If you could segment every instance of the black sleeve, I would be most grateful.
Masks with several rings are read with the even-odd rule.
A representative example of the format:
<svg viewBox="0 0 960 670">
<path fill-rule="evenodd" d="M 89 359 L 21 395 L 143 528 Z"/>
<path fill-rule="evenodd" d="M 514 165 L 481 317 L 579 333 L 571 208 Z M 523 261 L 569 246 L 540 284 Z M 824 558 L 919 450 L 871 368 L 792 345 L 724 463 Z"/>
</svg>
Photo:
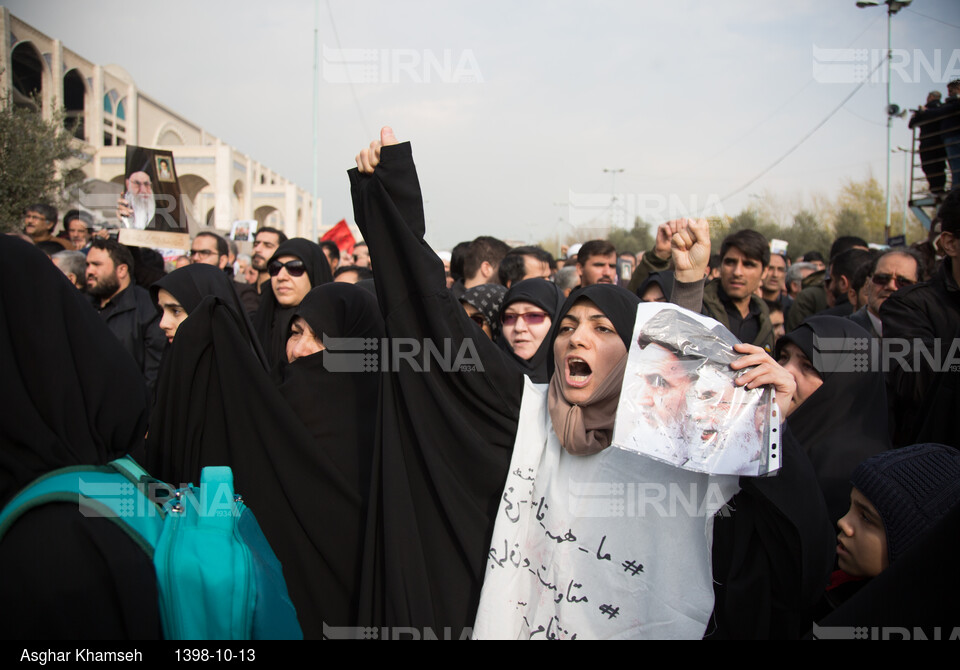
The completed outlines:
<svg viewBox="0 0 960 670">
<path fill-rule="evenodd" d="M 715 603 L 713 619 L 705 637 L 709 639 L 797 639 L 810 628 L 813 609 L 825 590 L 834 562 L 836 539 L 812 464 L 789 433 L 784 436 L 781 454 L 783 461 L 780 471 L 774 476 L 740 479 L 741 490 L 714 521 L 713 564 Z"/>
<path fill-rule="evenodd" d="M 455 637 L 474 620 L 493 528 L 515 441 L 524 376 L 467 316 L 446 285 L 442 262 L 424 240 L 424 217 L 419 185 L 409 143 L 382 148 L 381 161 L 372 175 L 350 170 L 355 217 L 373 259 L 377 293 L 389 343 L 386 348 L 419 349 L 412 362 L 389 359 L 381 388 L 381 406 L 365 551 L 360 620 L 368 625 L 411 626 L 454 630 Z M 433 356 L 428 370 L 423 351 L 428 345 L 448 359 L 439 365 Z M 379 351 L 381 368 L 392 351 Z M 459 351 L 469 358 L 450 361 Z"/>
<path fill-rule="evenodd" d="M 466 367 L 449 374 L 429 375 L 446 399 L 456 398 L 456 405 L 473 413 L 476 408 L 485 408 L 506 421 L 496 420 L 497 426 L 487 426 L 489 441 L 495 444 L 512 447 L 523 386 L 523 376 L 500 349 L 479 331 L 447 288 L 442 261 L 424 240 L 425 226 L 421 192 L 409 142 L 382 148 L 381 162 L 371 176 L 354 169 L 349 171 L 356 221 L 375 261 L 376 288 L 388 338 L 414 338 L 424 350 L 428 341 L 440 351 L 462 352 Z M 477 360 L 476 370 L 469 368 Z"/>
</svg>

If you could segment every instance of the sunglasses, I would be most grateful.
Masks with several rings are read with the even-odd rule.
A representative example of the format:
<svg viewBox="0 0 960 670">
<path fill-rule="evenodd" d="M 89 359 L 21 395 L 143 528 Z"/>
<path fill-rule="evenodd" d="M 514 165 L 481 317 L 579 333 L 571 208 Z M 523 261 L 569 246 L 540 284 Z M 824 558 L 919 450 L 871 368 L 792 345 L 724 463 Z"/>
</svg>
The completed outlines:
<svg viewBox="0 0 960 670">
<path fill-rule="evenodd" d="M 477 324 L 481 329 L 487 325 L 487 319 L 483 314 L 479 313 L 474 313 L 476 314 L 469 315 L 469 318 Z"/>
<path fill-rule="evenodd" d="M 291 277 L 301 277 L 306 271 L 306 267 L 302 260 L 293 260 L 285 263 L 281 263 L 278 261 L 271 261 L 268 265 L 267 269 L 270 276 L 275 277 L 279 275 L 281 269 L 285 268 Z"/>
<path fill-rule="evenodd" d="M 871 279 L 874 284 L 882 287 L 887 286 L 892 279 L 894 279 L 898 290 L 914 284 L 917 282 L 898 275 L 886 274 L 874 274 Z"/>
<path fill-rule="evenodd" d="M 505 313 L 501 315 L 501 323 L 506 326 L 512 326 L 516 323 L 518 319 L 522 318 L 527 325 L 538 325 L 544 322 L 545 319 L 549 318 L 548 314 L 541 312 L 528 312 L 521 314 L 509 314 Z"/>
</svg>

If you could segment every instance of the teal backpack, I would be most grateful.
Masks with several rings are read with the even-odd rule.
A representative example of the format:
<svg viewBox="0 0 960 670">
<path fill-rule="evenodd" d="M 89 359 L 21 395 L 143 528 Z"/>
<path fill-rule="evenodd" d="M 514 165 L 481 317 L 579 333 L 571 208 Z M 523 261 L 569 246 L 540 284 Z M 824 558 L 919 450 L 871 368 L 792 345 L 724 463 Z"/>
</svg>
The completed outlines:
<svg viewBox="0 0 960 670">
<path fill-rule="evenodd" d="M 101 466 L 68 467 L 43 475 L 12 499 L 0 514 L 0 541 L 11 525 L 27 510 L 51 502 L 77 503 L 84 516 L 109 517 L 150 556 L 156 569 L 160 616 L 166 640 L 225 640 L 302 639 L 302 633 L 277 559 L 253 515 L 233 489 L 233 476 L 230 467 L 204 467 L 199 488 L 192 485 L 178 490 L 150 477 L 132 458 L 125 457 Z"/>
</svg>

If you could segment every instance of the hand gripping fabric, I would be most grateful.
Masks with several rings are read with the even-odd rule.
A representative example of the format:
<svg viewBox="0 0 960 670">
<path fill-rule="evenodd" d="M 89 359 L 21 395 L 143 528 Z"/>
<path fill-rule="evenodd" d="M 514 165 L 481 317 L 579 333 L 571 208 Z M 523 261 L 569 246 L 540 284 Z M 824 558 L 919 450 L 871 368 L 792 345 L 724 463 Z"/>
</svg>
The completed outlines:
<svg viewBox="0 0 960 670">
<path fill-rule="evenodd" d="M 149 476 L 136 462 L 127 456 L 103 466 L 82 466 L 60 469 L 41 476 L 11 500 L 0 514 L 0 539 L 19 517 L 32 508 L 52 502 L 77 503 L 82 514 L 109 518 L 125 531 L 153 560 L 157 577 L 161 621 L 166 639 L 221 640 L 302 639 L 302 633 L 277 559 L 252 513 L 233 490 L 233 476 L 230 467 L 205 467 L 201 473 L 201 485 L 176 489 Z"/>
</svg>

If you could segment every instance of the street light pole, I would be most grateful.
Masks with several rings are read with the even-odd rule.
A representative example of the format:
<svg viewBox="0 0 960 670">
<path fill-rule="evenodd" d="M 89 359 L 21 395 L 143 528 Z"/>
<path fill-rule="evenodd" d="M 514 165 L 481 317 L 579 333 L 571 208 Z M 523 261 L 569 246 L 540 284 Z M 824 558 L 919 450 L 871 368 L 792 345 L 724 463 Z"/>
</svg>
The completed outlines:
<svg viewBox="0 0 960 670">
<path fill-rule="evenodd" d="M 899 108 L 891 103 L 892 83 L 892 16 L 905 7 L 911 4 L 912 0 L 886 0 L 882 3 L 876 0 L 860 0 L 855 4 L 860 8 L 879 6 L 883 4 L 887 6 L 888 20 L 887 43 L 887 88 L 886 92 L 887 134 L 886 159 L 886 193 L 885 242 L 890 239 L 891 227 L 891 165 L 892 131 L 893 117 L 899 115 Z"/>
</svg>

